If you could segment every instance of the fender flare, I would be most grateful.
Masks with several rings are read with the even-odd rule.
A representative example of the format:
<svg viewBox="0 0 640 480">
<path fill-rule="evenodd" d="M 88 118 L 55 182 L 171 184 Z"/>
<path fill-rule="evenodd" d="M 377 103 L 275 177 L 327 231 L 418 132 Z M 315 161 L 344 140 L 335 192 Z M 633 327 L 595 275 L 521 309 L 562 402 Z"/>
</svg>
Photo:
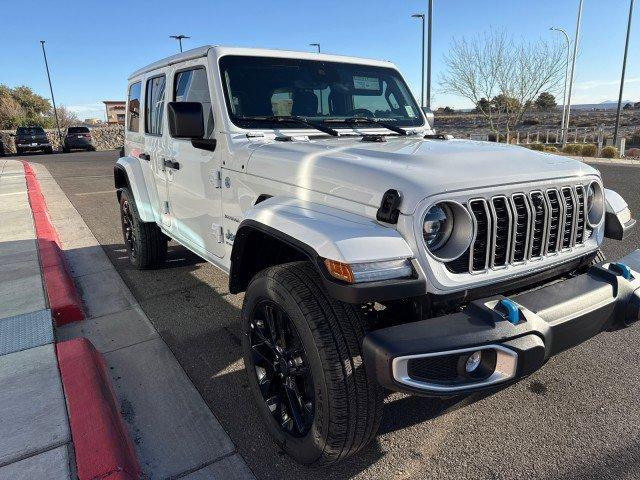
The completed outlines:
<svg viewBox="0 0 640 480">
<path fill-rule="evenodd" d="M 636 220 L 632 218 L 630 210 L 628 205 L 624 198 L 615 191 L 610 189 L 604 189 L 605 205 L 605 237 L 617 240 L 622 240 L 626 238 L 636 224 Z"/>
<path fill-rule="evenodd" d="M 146 186 L 144 174 L 140 165 L 140 160 L 130 156 L 126 156 L 118 159 L 114 167 L 114 185 L 118 192 L 118 199 L 120 189 L 127 186 L 132 192 L 140 218 L 144 222 L 155 222 L 156 220 L 148 190 Z"/>
<path fill-rule="evenodd" d="M 237 230 L 231 255 L 230 278 L 230 291 L 235 292 L 242 291 L 242 286 L 237 282 L 241 275 L 243 251 L 250 233 L 258 231 L 288 245 L 314 264 L 330 294 L 340 300 L 352 303 L 397 299 L 424 294 L 426 290 L 424 276 L 414 259 L 413 265 L 417 275 L 413 278 L 358 284 L 346 284 L 335 279 L 328 274 L 323 262 L 325 258 L 346 263 L 362 263 L 403 258 L 413 259 L 415 254 L 401 235 L 393 228 L 384 226 L 369 218 L 322 205 L 286 197 L 270 197 L 247 211 Z"/>
</svg>

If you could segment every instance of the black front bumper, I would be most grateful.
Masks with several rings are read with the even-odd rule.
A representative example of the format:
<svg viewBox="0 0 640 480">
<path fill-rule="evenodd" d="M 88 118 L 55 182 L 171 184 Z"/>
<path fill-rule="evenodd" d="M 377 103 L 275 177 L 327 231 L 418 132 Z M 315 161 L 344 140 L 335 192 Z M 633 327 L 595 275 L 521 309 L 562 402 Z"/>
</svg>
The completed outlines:
<svg viewBox="0 0 640 480">
<path fill-rule="evenodd" d="M 579 344 L 601 332 L 622 328 L 636 322 L 640 316 L 640 250 L 636 250 L 616 263 L 629 269 L 606 263 L 601 266 L 593 266 L 585 274 L 510 297 L 504 306 L 504 296 L 496 296 L 474 301 L 462 312 L 373 331 L 365 337 L 363 347 L 365 364 L 376 376 L 380 384 L 390 389 L 428 395 L 446 395 L 466 393 L 495 387 L 519 380 L 540 368 L 549 357 Z M 497 369 L 501 365 L 510 375 L 485 376 L 477 378 L 466 377 L 463 369 L 456 379 L 446 377 L 442 371 L 460 369 L 460 358 L 463 362 L 471 352 L 481 350 L 494 356 L 492 367 Z M 427 377 L 415 365 L 426 367 L 432 377 Z M 446 362 L 453 364 L 451 368 L 447 367 Z"/>
</svg>

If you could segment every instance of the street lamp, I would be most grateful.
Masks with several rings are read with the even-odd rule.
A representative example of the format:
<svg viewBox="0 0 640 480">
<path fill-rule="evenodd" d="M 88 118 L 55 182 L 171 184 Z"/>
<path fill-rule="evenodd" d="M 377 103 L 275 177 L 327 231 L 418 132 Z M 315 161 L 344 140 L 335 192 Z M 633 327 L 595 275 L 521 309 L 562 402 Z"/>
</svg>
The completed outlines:
<svg viewBox="0 0 640 480">
<path fill-rule="evenodd" d="M 309 46 L 317 47 L 317 52 L 320 53 L 321 51 L 321 47 L 320 43 L 310 43 Z"/>
<path fill-rule="evenodd" d="M 40 41 L 42 48 L 46 70 L 49 84 L 53 107 L 55 121 L 60 145 L 62 145 L 62 137 L 59 124 L 57 112 L 52 85 L 48 64 L 45 48 L 45 40 Z"/>
<path fill-rule="evenodd" d="M 431 86 L 432 44 L 432 37 L 433 15 L 433 0 L 428 0 L 428 37 L 427 60 L 427 75 L 426 108 L 431 112 Z"/>
<path fill-rule="evenodd" d="M 567 47 L 567 52 L 566 67 L 564 83 L 563 98 L 563 106 L 562 113 L 561 126 L 562 138 L 564 138 L 564 132 L 566 109 L 567 85 L 569 73 L 570 59 L 570 39 L 568 34 L 563 28 L 550 27 L 550 30 L 559 32 L 563 34 L 565 38 Z"/>
<path fill-rule="evenodd" d="M 168 38 L 170 38 L 178 40 L 179 44 L 180 52 L 183 52 L 182 41 L 184 39 L 188 39 L 191 37 L 181 34 L 179 35 L 173 35 Z"/>
<path fill-rule="evenodd" d="M 578 46 L 582 12 L 583 8 L 583 0 L 580 0 L 579 5 L 576 27 L 574 42 L 573 54 L 571 72 L 569 82 L 569 86 L 567 98 L 567 105 L 565 125 L 565 131 L 562 137 L 562 144 L 563 148 L 566 146 L 570 119 L 571 105 L 571 99 L 577 53 Z"/>
<path fill-rule="evenodd" d="M 624 50 L 623 66 L 622 70 L 620 87 L 616 121 L 614 133 L 614 146 L 617 145 L 620 122 L 621 108 L 626 69 L 627 58 L 633 11 L 634 4 L 634 0 L 630 0 L 630 5 L 626 38 L 625 51 Z M 621 152 L 622 156 L 624 156 L 624 152 Z"/>
<path fill-rule="evenodd" d="M 422 65 L 421 76 L 421 107 L 425 106 L 425 71 L 425 14 L 414 14 L 410 17 L 421 19 L 422 27 L 422 33 L 421 42 L 422 46 L 421 61 Z"/>
</svg>

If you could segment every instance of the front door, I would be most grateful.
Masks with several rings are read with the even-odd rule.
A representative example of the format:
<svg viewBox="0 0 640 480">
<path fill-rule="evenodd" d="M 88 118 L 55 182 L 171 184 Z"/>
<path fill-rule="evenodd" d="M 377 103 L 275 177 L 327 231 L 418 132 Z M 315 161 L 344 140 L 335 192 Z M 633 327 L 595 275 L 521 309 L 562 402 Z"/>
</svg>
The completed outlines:
<svg viewBox="0 0 640 480">
<path fill-rule="evenodd" d="M 194 148 L 189 139 L 174 139 L 170 140 L 169 156 L 167 160 L 169 199 L 172 216 L 179 237 L 185 244 L 220 258 L 224 256 L 224 241 L 222 228 L 221 179 L 220 173 L 221 161 L 219 153 Z M 173 77 L 173 85 L 170 91 L 171 101 L 202 102 L 205 124 L 205 138 L 214 138 L 214 125 L 210 92 L 207 80 L 206 66 L 202 64 L 195 64 L 187 68 L 183 65 L 177 69 Z"/>
</svg>

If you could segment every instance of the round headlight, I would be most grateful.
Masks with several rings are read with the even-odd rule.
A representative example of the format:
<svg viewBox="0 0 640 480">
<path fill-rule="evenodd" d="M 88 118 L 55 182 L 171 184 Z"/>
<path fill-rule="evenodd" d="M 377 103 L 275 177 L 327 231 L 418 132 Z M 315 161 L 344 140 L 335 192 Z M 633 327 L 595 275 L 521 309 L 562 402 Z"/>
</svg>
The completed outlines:
<svg viewBox="0 0 640 480">
<path fill-rule="evenodd" d="M 443 203 L 432 206 L 425 215 L 423 226 L 423 233 L 425 242 L 428 248 L 433 252 L 437 251 L 444 246 L 450 237 L 453 230 L 453 216 L 450 207 Z"/>
<path fill-rule="evenodd" d="M 587 186 L 586 194 L 587 214 L 588 223 L 592 228 L 599 225 L 603 219 L 604 215 L 604 196 L 602 188 L 598 182 L 594 181 Z"/>
<path fill-rule="evenodd" d="M 443 201 L 433 205 L 427 210 L 422 218 L 421 228 L 425 246 L 430 254 L 440 261 L 447 262 L 460 257 L 467 249 L 472 241 L 473 233 L 473 224 L 468 210 L 458 202 L 450 201 Z"/>
</svg>

